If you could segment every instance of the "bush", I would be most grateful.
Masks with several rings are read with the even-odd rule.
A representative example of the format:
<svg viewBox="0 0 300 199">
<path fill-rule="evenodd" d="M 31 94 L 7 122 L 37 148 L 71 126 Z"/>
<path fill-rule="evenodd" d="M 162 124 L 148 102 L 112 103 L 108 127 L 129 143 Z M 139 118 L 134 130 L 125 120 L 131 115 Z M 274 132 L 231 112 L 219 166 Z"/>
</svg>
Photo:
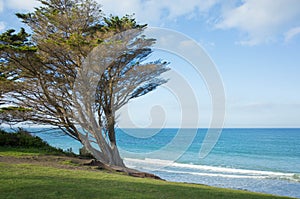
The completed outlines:
<svg viewBox="0 0 300 199">
<path fill-rule="evenodd" d="M 55 148 L 51 146 L 40 138 L 36 136 L 33 136 L 28 132 L 23 129 L 19 129 L 16 133 L 8 133 L 0 129 L 0 146 L 10 147 L 27 148 L 36 148 L 48 151 L 57 152 L 63 152 L 63 150 Z"/>
</svg>

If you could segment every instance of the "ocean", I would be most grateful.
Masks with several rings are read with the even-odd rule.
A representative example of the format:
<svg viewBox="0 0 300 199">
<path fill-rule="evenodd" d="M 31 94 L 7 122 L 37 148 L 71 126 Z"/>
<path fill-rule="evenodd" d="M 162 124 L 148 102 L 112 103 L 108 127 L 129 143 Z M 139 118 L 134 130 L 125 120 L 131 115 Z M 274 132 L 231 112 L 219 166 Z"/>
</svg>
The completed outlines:
<svg viewBox="0 0 300 199">
<path fill-rule="evenodd" d="M 121 154 L 127 166 L 136 169 L 153 173 L 166 180 L 170 181 L 205 184 L 213 186 L 267 193 L 284 196 L 288 196 L 300 198 L 300 129 L 251 129 L 223 129 L 222 133 L 212 151 L 204 158 L 200 158 L 199 152 L 208 129 L 117 129 L 117 139 Z M 60 131 L 53 130 L 42 133 L 35 133 L 53 146 L 78 153 L 81 144 L 66 136 Z M 32 132 L 44 131 L 44 129 L 33 128 L 28 130 Z M 177 137 L 181 138 L 174 142 Z"/>
</svg>

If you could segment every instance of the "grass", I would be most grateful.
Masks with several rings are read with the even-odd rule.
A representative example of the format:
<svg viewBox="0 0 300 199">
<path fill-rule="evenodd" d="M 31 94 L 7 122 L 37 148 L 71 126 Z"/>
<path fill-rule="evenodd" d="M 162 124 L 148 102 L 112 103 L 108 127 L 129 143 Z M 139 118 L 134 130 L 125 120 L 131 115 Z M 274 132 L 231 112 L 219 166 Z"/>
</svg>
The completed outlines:
<svg viewBox="0 0 300 199">
<path fill-rule="evenodd" d="M 67 198 L 122 198 L 126 199 L 139 198 L 215 198 L 247 199 L 282 198 L 273 196 L 242 191 L 235 191 L 227 189 L 216 188 L 202 185 L 189 184 L 166 182 L 157 180 L 136 178 L 122 175 L 103 172 L 60 169 L 43 166 L 26 164 L 17 164 L 13 165 L 5 163 L 0 163 L 0 168 L 1 172 L 0 177 L 0 198 Z"/>
<path fill-rule="evenodd" d="M 203 198 L 208 199 L 213 198 L 243 199 L 274 199 L 285 198 L 270 195 L 254 193 L 218 188 L 202 185 L 180 183 L 168 182 L 158 180 L 137 178 L 127 176 L 115 173 L 109 173 L 105 171 L 90 170 L 65 169 L 33 164 L 15 164 L 4 162 L 0 162 L 0 199 L 17 198 L 23 199 L 30 198 L 41 198 L 45 199 L 50 198 L 100 198 L 122 198 L 126 199 L 139 198 Z"/>
<path fill-rule="evenodd" d="M 0 146 L 0 156 L 11 156 L 16 157 L 40 155 L 61 155 L 66 154 L 66 153 L 59 151 L 45 149 L 33 148 L 34 147 L 29 148 L 15 147 L 10 147 Z"/>
</svg>

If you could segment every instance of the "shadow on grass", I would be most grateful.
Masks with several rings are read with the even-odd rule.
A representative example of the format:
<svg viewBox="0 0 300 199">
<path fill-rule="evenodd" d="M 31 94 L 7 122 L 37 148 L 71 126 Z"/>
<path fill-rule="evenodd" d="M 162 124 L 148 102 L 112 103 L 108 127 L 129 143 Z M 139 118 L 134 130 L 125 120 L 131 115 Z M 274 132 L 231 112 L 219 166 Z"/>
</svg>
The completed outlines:
<svg viewBox="0 0 300 199">
<path fill-rule="evenodd" d="M 121 175 L 102 172 L 81 171 L 75 170 L 69 170 L 23 164 L 17 165 L 12 165 L 4 163 L 0 163 L 1 172 L 0 179 L 0 198 L 75 198 L 123 198 L 127 199 L 138 198 L 206 198 L 204 199 L 216 198 L 245 199 L 284 198 L 241 191 L 235 191 L 200 185 L 176 183 L 165 182 L 157 180 L 143 179 L 135 178 Z"/>
</svg>

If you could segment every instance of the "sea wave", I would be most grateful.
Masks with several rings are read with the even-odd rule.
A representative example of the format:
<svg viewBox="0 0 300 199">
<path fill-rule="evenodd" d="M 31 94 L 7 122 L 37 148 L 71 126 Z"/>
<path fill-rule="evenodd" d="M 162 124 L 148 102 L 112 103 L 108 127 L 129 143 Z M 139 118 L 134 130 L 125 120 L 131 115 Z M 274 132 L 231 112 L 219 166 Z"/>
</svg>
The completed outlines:
<svg viewBox="0 0 300 199">
<path fill-rule="evenodd" d="M 127 166 L 142 170 L 153 171 L 165 172 L 169 173 L 189 175 L 200 176 L 214 177 L 231 178 L 238 178 L 267 179 L 273 179 L 286 180 L 296 182 L 300 182 L 300 174 L 296 173 L 288 173 L 272 171 L 268 171 L 254 170 L 234 168 L 230 168 L 214 166 L 189 164 L 179 163 L 171 161 L 158 159 L 142 159 L 124 158 L 125 163 Z"/>
</svg>

